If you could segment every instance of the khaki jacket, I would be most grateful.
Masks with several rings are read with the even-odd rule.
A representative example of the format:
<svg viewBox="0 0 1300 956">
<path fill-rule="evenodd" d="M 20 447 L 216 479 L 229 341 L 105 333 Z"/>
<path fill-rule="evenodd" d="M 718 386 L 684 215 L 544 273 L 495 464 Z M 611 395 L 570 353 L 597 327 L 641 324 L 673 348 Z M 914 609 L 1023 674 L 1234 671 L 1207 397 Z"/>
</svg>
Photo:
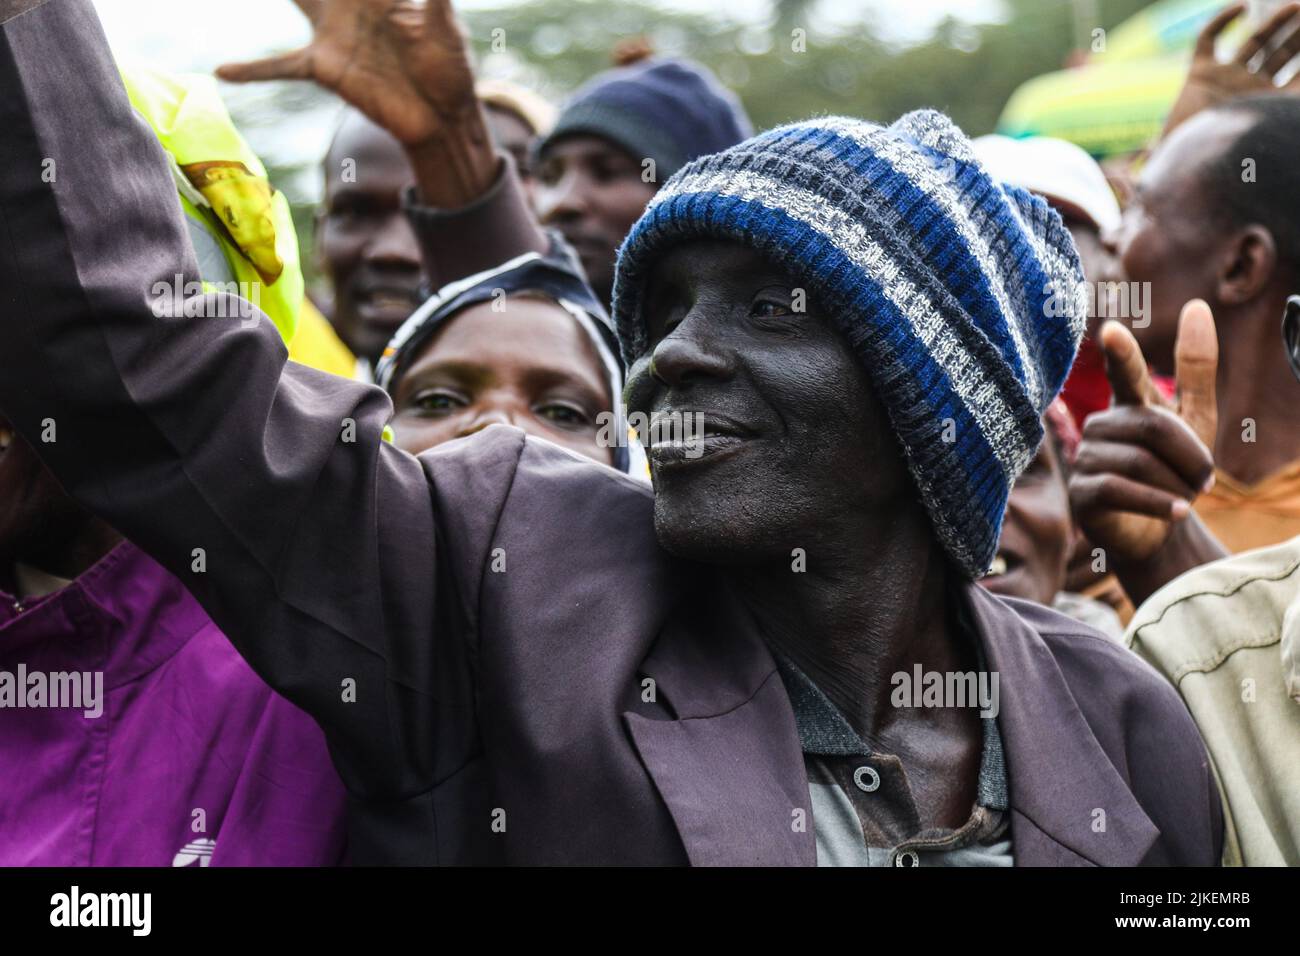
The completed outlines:
<svg viewBox="0 0 1300 956">
<path fill-rule="evenodd" d="M 1245 553 L 1202 567 L 1173 581 L 1141 606 L 1126 632 L 1126 642 L 1176 685 L 1207 742 L 1221 791 L 1226 820 L 1225 865 L 1300 865 L 1300 536 L 1282 544 Z"/>
</svg>

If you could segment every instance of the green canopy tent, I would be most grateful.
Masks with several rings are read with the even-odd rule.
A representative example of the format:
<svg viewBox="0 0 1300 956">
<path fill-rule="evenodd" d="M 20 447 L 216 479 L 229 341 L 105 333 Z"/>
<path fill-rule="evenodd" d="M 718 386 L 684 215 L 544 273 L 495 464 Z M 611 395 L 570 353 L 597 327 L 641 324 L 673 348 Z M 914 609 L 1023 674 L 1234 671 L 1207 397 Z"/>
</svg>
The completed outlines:
<svg viewBox="0 0 1300 956">
<path fill-rule="evenodd" d="M 997 132 L 1013 137 L 1052 136 L 1074 142 L 1100 160 L 1142 150 L 1158 133 L 1184 79 L 1195 37 L 1212 15 L 1224 7 L 1226 0 L 1160 0 L 1131 17 L 1104 37 L 1104 43 L 1082 66 L 1039 76 L 1023 84 L 1011 95 L 998 122 Z M 1227 34 L 1229 44 L 1243 40 L 1248 28 L 1239 21 Z"/>
</svg>

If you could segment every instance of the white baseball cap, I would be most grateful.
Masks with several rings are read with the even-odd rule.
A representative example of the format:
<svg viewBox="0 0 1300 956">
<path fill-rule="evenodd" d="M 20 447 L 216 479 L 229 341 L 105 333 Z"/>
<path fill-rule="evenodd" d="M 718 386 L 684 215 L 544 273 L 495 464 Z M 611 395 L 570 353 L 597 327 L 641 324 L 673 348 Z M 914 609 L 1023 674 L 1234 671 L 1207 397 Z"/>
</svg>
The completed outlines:
<svg viewBox="0 0 1300 956">
<path fill-rule="evenodd" d="M 1099 164 L 1085 151 L 1073 143 L 1057 138 L 1038 136 L 1018 139 L 992 133 L 972 140 L 977 156 L 994 178 L 1041 195 L 1055 205 L 1063 206 L 1089 220 L 1101 230 L 1118 227 L 1121 215 L 1119 204 Z"/>
</svg>

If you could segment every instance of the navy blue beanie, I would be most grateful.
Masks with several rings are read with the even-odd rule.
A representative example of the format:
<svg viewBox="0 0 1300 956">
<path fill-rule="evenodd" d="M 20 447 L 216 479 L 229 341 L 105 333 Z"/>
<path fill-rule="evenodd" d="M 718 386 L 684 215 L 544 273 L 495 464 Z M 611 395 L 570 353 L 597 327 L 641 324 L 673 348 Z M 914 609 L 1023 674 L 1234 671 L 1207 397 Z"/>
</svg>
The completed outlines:
<svg viewBox="0 0 1300 956">
<path fill-rule="evenodd" d="M 566 135 L 591 134 L 610 140 L 637 159 L 653 158 L 657 182 L 663 182 L 692 159 L 731 147 L 752 135 L 752 127 L 740 101 L 703 66 L 682 60 L 650 60 L 614 69 L 598 75 L 578 90 L 563 109 L 554 127 L 535 147 L 539 156 L 552 144 Z"/>
</svg>

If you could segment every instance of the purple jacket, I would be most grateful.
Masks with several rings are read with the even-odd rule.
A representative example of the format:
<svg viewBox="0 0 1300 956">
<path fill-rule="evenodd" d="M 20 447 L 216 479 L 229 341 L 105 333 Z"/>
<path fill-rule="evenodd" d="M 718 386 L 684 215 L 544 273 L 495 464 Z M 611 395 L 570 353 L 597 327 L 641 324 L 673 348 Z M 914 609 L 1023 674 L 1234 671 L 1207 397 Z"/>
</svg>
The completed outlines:
<svg viewBox="0 0 1300 956">
<path fill-rule="evenodd" d="M 31 695 L 34 674 L 102 674 L 99 694 L 90 677 L 78 706 L 0 709 L 0 865 L 81 866 L 329 865 L 339 863 L 345 846 L 345 793 L 330 763 L 322 733 L 309 717 L 271 691 L 251 670 L 179 582 L 131 544 L 123 542 L 70 585 L 20 611 L 11 595 L 0 593 L 0 672 L 28 675 L 25 691 Z"/>
<path fill-rule="evenodd" d="M 815 829 L 790 826 L 811 799 L 792 708 L 758 624 L 710 570 L 675 559 L 656 544 L 650 489 L 616 471 L 500 425 L 413 458 L 379 439 L 392 407 L 384 392 L 290 363 L 272 323 L 239 321 L 240 305 L 221 292 L 188 302 L 209 318 L 154 316 L 155 288 L 197 273 L 179 208 L 158 202 L 173 184 L 157 141 L 133 116 L 92 8 L 85 0 L 51 0 L 0 27 L 0 256 L 0 405 L 69 490 L 180 577 L 263 678 L 320 722 L 352 801 L 351 856 L 359 862 L 450 863 L 815 864 Z M 1204 746 L 1176 691 L 1136 657 L 1080 623 L 1024 602 L 1003 602 L 969 582 L 961 591 L 991 667 L 1001 675 L 999 726 L 1008 770 L 1014 861 L 1022 865 L 1215 864 L 1221 851 L 1222 815 Z M 57 420 L 58 442 L 40 443 L 43 419 Z M 55 159 L 58 179 L 41 178 L 44 158 Z M 193 571 L 193 549 L 204 549 L 206 570 Z"/>
</svg>

